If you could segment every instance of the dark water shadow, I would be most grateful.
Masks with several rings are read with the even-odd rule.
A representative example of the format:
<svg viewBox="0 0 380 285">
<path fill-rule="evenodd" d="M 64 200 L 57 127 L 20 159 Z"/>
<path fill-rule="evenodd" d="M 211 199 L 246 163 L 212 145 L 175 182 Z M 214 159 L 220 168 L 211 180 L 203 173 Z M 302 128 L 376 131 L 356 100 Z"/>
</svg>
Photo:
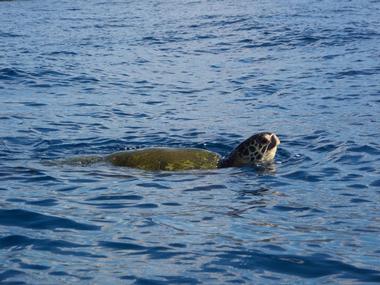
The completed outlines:
<svg viewBox="0 0 380 285">
<path fill-rule="evenodd" d="M 107 257 L 104 255 L 100 255 L 78 250 L 78 248 L 89 248 L 89 245 L 80 244 L 66 241 L 62 240 L 44 239 L 40 239 L 32 238 L 20 235 L 11 235 L 0 238 L 0 249 L 12 249 L 13 251 L 18 250 L 23 250 L 26 248 L 35 250 L 40 251 L 45 251 L 50 252 L 55 254 L 66 255 L 78 256 L 82 257 L 103 258 Z"/>
<path fill-rule="evenodd" d="M 14 226 L 26 228 L 39 229 L 47 229 L 52 230 L 66 228 L 66 229 L 83 230 L 98 230 L 102 227 L 88 224 L 79 223 L 69 219 L 46 215 L 41 214 L 25 210 L 17 209 L 3 210 L 3 208 L 0 212 L 0 224 L 7 226 Z"/>
<path fill-rule="evenodd" d="M 227 251 L 217 255 L 218 260 L 207 265 L 206 268 L 216 265 L 230 266 L 234 268 L 252 270 L 264 270 L 306 278 L 316 278 L 331 275 L 337 275 L 339 278 L 355 280 L 361 282 L 372 282 L 376 283 L 380 282 L 380 271 L 376 270 L 361 268 L 336 260 L 330 259 L 328 255 L 320 254 L 316 254 L 307 256 L 271 254 L 250 250 L 252 251 Z"/>
</svg>

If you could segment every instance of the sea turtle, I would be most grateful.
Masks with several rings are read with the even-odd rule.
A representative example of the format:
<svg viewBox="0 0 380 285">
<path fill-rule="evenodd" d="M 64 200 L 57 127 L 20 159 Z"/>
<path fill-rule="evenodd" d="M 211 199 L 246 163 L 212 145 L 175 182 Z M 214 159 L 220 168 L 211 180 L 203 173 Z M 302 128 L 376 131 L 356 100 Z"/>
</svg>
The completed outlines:
<svg viewBox="0 0 380 285">
<path fill-rule="evenodd" d="M 149 148 L 117 152 L 103 157 L 95 156 L 81 157 L 68 160 L 66 163 L 85 165 L 96 162 L 105 161 L 117 166 L 121 166 L 153 171 L 159 170 L 170 171 L 202 169 L 212 169 L 230 167 L 236 167 L 248 165 L 263 164 L 270 162 L 274 159 L 280 141 L 274 133 L 267 132 L 263 132 L 251 136 L 238 145 L 230 154 L 225 157 L 213 152 L 204 149 L 190 148 Z"/>
</svg>

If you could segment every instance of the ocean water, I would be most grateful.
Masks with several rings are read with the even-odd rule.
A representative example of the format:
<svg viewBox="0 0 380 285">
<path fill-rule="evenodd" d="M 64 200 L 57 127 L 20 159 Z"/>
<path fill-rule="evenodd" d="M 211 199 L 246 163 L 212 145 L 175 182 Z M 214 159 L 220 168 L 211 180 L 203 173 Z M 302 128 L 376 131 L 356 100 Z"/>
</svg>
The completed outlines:
<svg viewBox="0 0 380 285">
<path fill-rule="evenodd" d="M 0 1 L 0 284 L 353 284 L 380 283 L 380 2 L 367 0 L 347 1 L 243 1 L 226 0 L 140 1 L 66 1 Z M 101 164 L 87 166 L 49 165 L 45 161 L 92 154 L 100 155 L 137 147 L 161 146 L 205 148 L 225 155 L 241 140 L 259 131 L 275 131 L 281 140 L 274 171 L 263 171 L 250 168 L 231 168 L 208 171 L 169 172 L 147 172 Z"/>
</svg>

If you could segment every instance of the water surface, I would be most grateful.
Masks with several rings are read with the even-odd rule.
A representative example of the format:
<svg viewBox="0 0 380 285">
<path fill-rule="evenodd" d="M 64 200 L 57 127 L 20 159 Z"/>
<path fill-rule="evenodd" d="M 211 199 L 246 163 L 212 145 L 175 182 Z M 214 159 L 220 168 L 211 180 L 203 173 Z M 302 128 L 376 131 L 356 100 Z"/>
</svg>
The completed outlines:
<svg viewBox="0 0 380 285">
<path fill-rule="evenodd" d="M 380 283 L 380 202 L 380 133 L 380 50 L 379 2 L 366 0 L 346 2 L 338 1 L 213 1 L 20 1 L 0 1 L 0 282 L 4 284 L 217 284 L 337 284 Z M 281 140 L 274 173 L 242 168 L 172 173 L 140 171 L 101 164 L 84 167 L 45 165 L 43 161 L 89 154 L 104 154 L 136 147 L 160 146 L 205 148 L 225 155 L 241 140 L 258 131 L 275 131 Z"/>
</svg>

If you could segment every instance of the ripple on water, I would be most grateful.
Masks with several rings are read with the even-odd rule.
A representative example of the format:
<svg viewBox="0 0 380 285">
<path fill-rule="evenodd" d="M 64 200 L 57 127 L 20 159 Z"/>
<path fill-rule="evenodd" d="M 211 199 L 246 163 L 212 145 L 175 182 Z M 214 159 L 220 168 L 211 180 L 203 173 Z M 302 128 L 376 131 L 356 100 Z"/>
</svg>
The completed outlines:
<svg viewBox="0 0 380 285">
<path fill-rule="evenodd" d="M 219 260 L 208 264 L 207 267 L 212 267 L 220 265 L 227 265 L 233 268 L 263 270 L 267 270 L 308 278 L 316 278 L 331 275 L 336 275 L 340 278 L 347 278 L 347 276 L 357 281 L 364 282 L 380 282 L 380 271 L 376 270 L 363 269 L 343 262 L 332 259 L 330 256 L 322 254 L 318 254 L 307 256 L 276 254 L 269 254 L 258 251 L 227 251 L 218 254 Z"/>
<path fill-rule="evenodd" d="M 319 175 L 314 175 L 309 172 L 311 171 L 297 171 L 290 173 L 283 176 L 289 179 L 296 180 L 301 180 L 309 182 L 318 182 L 323 180 L 323 178 Z"/>
<path fill-rule="evenodd" d="M 8 80 L 27 79 L 33 78 L 33 76 L 22 70 L 15 68 L 4 68 L 0 69 L 0 79 L 3 80 Z"/>
<path fill-rule="evenodd" d="M 61 228 L 73 229 L 80 230 L 98 230 L 102 228 L 95 225 L 80 223 L 70 219 L 47 215 L 42 214 L 30 211 L 18 209 L 12 209 L 8 210 L 2 209 L 0 212 L 0 224 L 8 226 L 12 226 L 28 228 L 35 229 L 46 229 L 53 230 Z"/>
</svg>

